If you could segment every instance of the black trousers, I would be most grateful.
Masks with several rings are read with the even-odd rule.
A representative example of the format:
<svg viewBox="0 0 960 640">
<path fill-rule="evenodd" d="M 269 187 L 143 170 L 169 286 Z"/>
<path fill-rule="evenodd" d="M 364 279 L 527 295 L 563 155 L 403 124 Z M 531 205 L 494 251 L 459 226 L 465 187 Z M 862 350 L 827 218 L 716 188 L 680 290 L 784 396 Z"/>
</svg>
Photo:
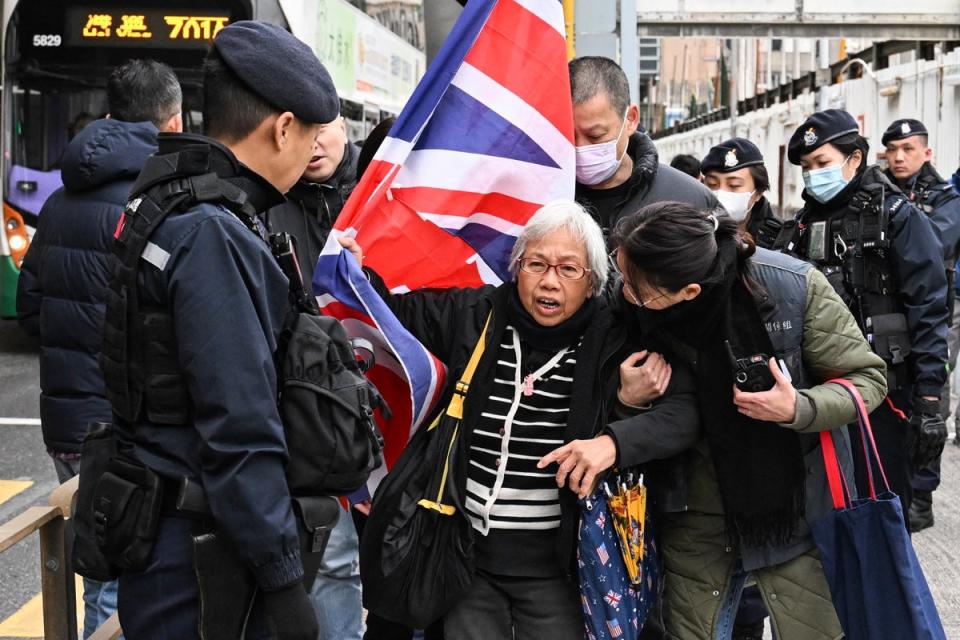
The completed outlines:
<svg viewBox="0 0 960 640">
<path fill-rule="evenodd" d="M 585 632 L 578 586 L 564 577 L 548 578 L 523 578 L 495 576 L 479 571 L 468 594 L 445 618 L 444 631 L 446 640 L 583 640 Z"/>
<path fill-rule="evenodd" d="M 870 416 L 877 448 L 892 491 L 900 497 L 905 521 L 908 521 L 907 515 L 913 496 L 911 455 L 908 449 L 908 437 L 911 426 L 907 418 L 911 410 L 909 402 L 904 393 L 892 392 Z M 860 434 L 855 426 L 851 425 L 850 434 L 855 465 L 858 492 L 861 497 L 869 495 Z M 881 479 L 874 469 L 874 481 L 877 491 L 881 491 Z"/>
</svg>

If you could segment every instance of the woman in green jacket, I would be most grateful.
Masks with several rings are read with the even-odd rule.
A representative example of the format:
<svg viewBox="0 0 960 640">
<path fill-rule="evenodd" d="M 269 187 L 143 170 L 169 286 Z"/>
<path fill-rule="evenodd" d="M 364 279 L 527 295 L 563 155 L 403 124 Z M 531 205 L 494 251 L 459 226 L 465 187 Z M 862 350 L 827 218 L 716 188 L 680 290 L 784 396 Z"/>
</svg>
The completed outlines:
<svg viewBox="0 0 960 640">
<path fill-rule="evenodd" d="M 832 640 L 843 636 L 808 525 L 832 510 L 818 432 L 830 431 L 847 478 L 853 477 L 848 434 L 844 426 L 855 418 L 855 405 L 840 386 L 827 382 L 840 376 L 854 382 L 871 411 L 886 395 L 884 364 L 871 350 L 850 313 L 823 275 L 806 263 L 755 247 L 737 231 L 737 223 L 726 215 L 706 214 L 681 203 L 663 203 L 649 206 L 623 221 L 616 230 L 617 262 L 623 276 L 622 295 L 632 305 L 639 330 L 663 343 L 671 356 L 686 360 L 695 370 L 702 438 L 684 459 L 683 500 L 675 511 L 661 514 L 659 524 L 665 579 L 665 601 L 668 638 L 722 640 L 730 638 L 739 599 L 747 579 L 756 580 L 779 640 Z M 766 363 L 748 375 L 767 391 L 747 392 L 736 387 L 737 361 Z"/>
</svg>

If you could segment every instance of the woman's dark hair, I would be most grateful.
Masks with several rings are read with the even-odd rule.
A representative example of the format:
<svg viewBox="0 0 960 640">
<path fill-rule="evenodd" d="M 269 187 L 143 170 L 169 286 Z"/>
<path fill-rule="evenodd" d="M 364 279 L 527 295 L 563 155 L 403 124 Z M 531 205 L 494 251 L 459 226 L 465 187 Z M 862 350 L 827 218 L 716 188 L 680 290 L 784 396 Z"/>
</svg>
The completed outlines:
<svg viewBox="0 0 960 640">
<path fill-rule="evenodd" d="M 753 165 L 748 168 L 751 176 L 753 180 L 756 192 L 762 194 L 770 189 L 770 183 L 768 173 L 766 167 L 761 164 L 759 165 Z"/>
<path fill-rule="evenodd" d="M 716 272 L 718 245 L 728 242 L 737 242 L 740 276 L 746 276 L 746 260 L 756 251 L 753 241 L 738 230 L 738 223 L 721 209 L 705 212 L 685 203 L 675 202 L 664 202 L 647 205 L 638 212 L 621 219 L 614 232 L 614 240 L 624 259 L 628 281 L 635 283 L 643 282 L 662 291 L 677 292 L 690 283 L 704 285 L 723 280 L 723 274 Z"/>
<path fill-rule="evenodd" d="M 861 134 L 853 133 L 841 137 L 828 143 L 842 153 L 845 157 L 849 157 L 856 151 L 860 151 L 862 155 L 860 165 L 855 173 L 858 177 L 867 169 L 867 160 L 869 148 L 869 143 Z"/>
<path fill-rule="evenodd" d="M 692 177 L 698 181 L 701 177 L 701 163 L 697 158 L 689 154 L 678 154 L 670 161 L 670 166 Z"/>
<path fill-rule="evenodd" d="M 396 121 L 396 117 L 391 116 L 386 118 L 379 123 L 372 129 L 363 143 L 358 158 L 356 173 L 356 180 L 360 180 L 391 128 Z"/>
</svg>

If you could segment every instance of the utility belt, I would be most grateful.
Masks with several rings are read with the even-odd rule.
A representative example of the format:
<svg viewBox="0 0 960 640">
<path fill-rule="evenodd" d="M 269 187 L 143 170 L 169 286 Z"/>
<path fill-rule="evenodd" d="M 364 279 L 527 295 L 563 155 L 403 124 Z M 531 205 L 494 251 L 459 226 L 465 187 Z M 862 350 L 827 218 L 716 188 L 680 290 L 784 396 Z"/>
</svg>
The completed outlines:
<svg viewBox="0 0 960 640">
<path fill-rule="evenodd" d="M 245 610 L 241 603 L 251 601 L 255 587 L 252 574 L 217 528 L 203 486 L 185 477 L 173 478 L 162 476 L 135 458 L 131 451 L 119 445 L 114 426 L 108 423 L 93 423 L 82 446 L 80 478 L 75 515 L 75 539 L 73 559 L 75 571 L 85 577 L 100 581 L 114 580 L 123 571 L 139 572 L 147 569 L 153 554 L 161 521 L 168 516 L 195 520 L 194 562 L 204 608 L 202 625 L 209 631 L 201 635 L 205 639 L 238 637 L 236 624 L 245 624 Z M 341 515 L 337 498 L 326 496 L 293 497 L 293 509 L 297 523 L 305 574 L 311 584 L 320 564 L 330 533 Z"/>
</svg>

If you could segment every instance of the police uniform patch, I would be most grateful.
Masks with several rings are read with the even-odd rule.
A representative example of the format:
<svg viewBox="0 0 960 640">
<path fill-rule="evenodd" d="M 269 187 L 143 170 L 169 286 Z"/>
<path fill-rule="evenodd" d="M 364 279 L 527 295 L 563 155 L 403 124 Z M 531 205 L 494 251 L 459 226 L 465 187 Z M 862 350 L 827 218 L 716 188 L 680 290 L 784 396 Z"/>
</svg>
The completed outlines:
<svg viewBox="0 0 960 640">
<path fill-rule="evenodd" d="M 735 149 L 730 149 L 725 156 L 724 163 L 725 167 L 729 168 L 734 167 L 738 164 L 738 160 Z"/>
<path fill-rule="evenodd" d="M 901 126 L 901 133 L 904 134 L 908 134 L 912 131 L 911 130 L 909 123 L 905 122 L 903 122 Z"/>
<path fill-rule="evenodd" d="M 813 127 L 810 127 L 805 133 L 803 137 L 804 142 L 806 146 L 810 146 L 814 145 L 817 141 L 818 137 Z"/>
</svg>

